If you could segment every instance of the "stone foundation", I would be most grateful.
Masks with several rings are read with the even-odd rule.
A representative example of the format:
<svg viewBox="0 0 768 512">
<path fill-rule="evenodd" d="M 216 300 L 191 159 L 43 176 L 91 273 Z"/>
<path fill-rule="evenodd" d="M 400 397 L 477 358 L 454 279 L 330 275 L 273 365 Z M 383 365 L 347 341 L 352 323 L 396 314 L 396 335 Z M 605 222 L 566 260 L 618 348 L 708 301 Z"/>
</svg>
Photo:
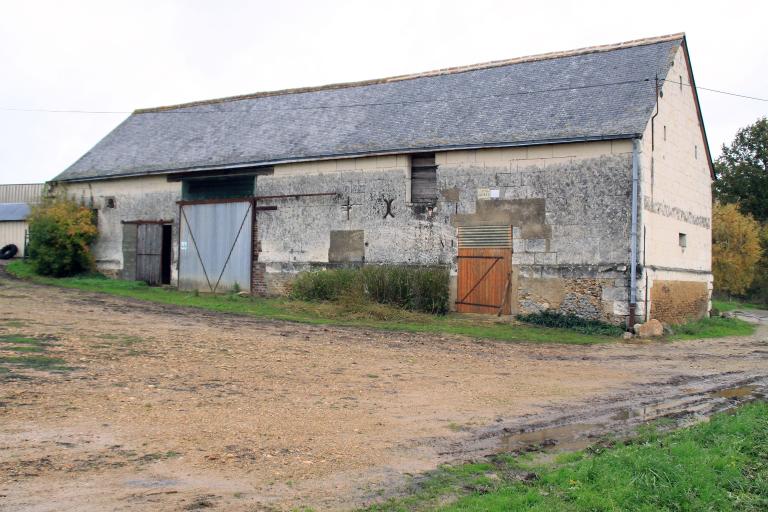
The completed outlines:
<svg viewBox="0 0 768 512">
<path fill-rule="evenodd" d="M 651 289 L 651 308 L 650 317 L 671 324 L 683 323 L 688 321 L 702 318 L 706 316 L 708 312 L 709 292 L 707 282 L 659 280 L 653 282 Z"/>
</svg>

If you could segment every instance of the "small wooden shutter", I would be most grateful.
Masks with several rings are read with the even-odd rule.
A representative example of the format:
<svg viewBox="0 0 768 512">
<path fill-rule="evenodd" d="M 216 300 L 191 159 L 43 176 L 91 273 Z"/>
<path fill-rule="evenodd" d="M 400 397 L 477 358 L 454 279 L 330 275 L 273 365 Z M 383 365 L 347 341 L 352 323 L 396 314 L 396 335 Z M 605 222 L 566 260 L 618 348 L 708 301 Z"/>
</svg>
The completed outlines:
<svg viewBox="0 0 768 512">
<path fill-rule="evenodd" d="M 437 199 L 437 168 L 434 153 L 428 154 L 420 154 L 411 156 L 411 202 L 416 203 L 435 203 Z"/>
</svg>

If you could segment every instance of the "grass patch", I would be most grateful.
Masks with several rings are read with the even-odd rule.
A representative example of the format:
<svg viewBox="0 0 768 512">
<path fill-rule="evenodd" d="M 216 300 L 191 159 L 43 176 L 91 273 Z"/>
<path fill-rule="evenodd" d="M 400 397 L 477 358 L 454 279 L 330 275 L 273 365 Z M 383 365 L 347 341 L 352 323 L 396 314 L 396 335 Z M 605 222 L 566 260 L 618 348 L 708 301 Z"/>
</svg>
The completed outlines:
<svg viewBox="0 0 768 512">
<path fill-rule="evenodd" d="M 45 345 L 48 341 L 35 338 L 31 338 L 17 335 L 0 335 L 0 343 L 4 343 L 22 345 L 28 345 L 41 346 Z"/>
<path fill-rule="evenodd" d="M 615 447 L 584 451 L 558 457 L 556 463 L 540 464 L 506 456 L 492 458 L 486 463 L 476 463 L 442 468 L 414 484 L 411 495 L 366 509 L 372 511 L 442 510 L 447 511 L 612 511 L 627 510 L 646 511 L 705 510 L 757 512 L 768 509 L 768 403 L 758 402 L 743 406 L 732 413 L 717 414 L 709 422 L 663 435 L 652 427 L 642 428 L 637 437 Z"/>
<path fill-rule="evenodd" d="M 14 319 L 12 320 L 6 320 L 1 322 L 5 327 L 18 328 L 26 327 L 28 325 L 23 321 Z"/>
<path fill-rule="evenodd" d="M 572 315 L 567 315 L 551 311 L 544 311 L 542 312 L 523 315 L 518 315 L 517 319 L 524 322 L 547 327 L 564 328 L 569 329 L 586 334 L 594 335 L 621 336 L 624 331 L 621 327 L 596 320 L 591 320 L 582 318 Z"/>
<path fill-rule="evenodd" d="M 744 302 L 736 300 L 724 300 L 712 299 L 712 307 L 722 312 L 739 310 L 762 309 L 768 309 L 768 305 Z"/>
<path fill-rule="evenodd" d="M 21 345 L 17 346 L 4 347 L 1 349 L 10 351 L 21 352 L 41 352 L 45 351 L 45 347 L 38 345 Z"/>
<path fill-rule="evenodd" d="M 8 364 L 14 367 L 38 370 L 51 371 L 69 371 L 73 369 L 65 365 L 65 361 L 60 358 L 41 355 L 26 355 L 24 356 L 0 356 L 0 364 Z"/>
<path fill-rule="evenodd" d="M 706 338 L 712 338 L 730 336 L 745 336 L 753 334 L 756 328 L 753 324 L 739 319 L 733 318 L 711 317 L 698 320 L 679 325 L 675 325 L 670 328 L 675 332 L 667 337 L 671 340 L 684 340 Z"/>
<path fill-rule="evenodd" d="M 70 367 L 66 366 L 64 359 L 42 355 L 50 346 L 51 338 L 35 338 L 18 335 L 0 335 L 0 364 L 4 364 L 2 373 L 6 374 L 5 379 L 13 377 L 21 377 L 12 370 L 27 369 L 49 371 L 71 371 Z M 5 355 L 1 352 L 21 353 L 18 355 Z"/>
<path fill-rule="evenodd" d="M 6 266 L 7 271 L 18 277 L 28 279 L 36 283 L 103 293 L 158 303 L 201 308 L 213 311 L 248 315 L 260 318 L 290 321 L 312 324 L 326 324 L 363 327 L 406 332 L 461 335 L 470 337 L 519 342 L 583 344 L 603 343 L 615 341 L 615 337 L 602 335 L 586 334 L 567 329 L 549 328 L 499 321 L 492 318 L 482 318 L 453 314 L 440 316 L 404 310 L 394 306 L 353 300 L 334 302 L 313 302 L 293 300 L 284 298 L 255 298 L 232 295 L 212 295 L 182 292 L 171 288 L 150 287 L 141 282 L 108 279 L 99 275 L 82 276 L 66 278 L 50 278 L 36 275 L 28 264 L 18 260 Z"/>
</svg>

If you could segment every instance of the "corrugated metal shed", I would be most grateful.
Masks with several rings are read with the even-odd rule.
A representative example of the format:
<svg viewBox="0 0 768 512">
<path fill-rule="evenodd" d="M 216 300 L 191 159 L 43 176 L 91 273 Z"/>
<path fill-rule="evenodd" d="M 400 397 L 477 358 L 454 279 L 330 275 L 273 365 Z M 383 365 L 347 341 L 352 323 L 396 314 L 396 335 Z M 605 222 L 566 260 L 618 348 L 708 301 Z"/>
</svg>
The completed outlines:
<svg viewBox="0 0 768 512">
<path fill-rule="evenodd" d="M 0 247 L 10 244 L 16 245 L 19 251 L 16 257 L 23 257 L 24 255 L 26 234 L 28 229 L 28 225 L 26 221 L 8 221 L 6 222 L 0 222 Z"/>
<path fill-rule="evenodd" d="M 28 184 L 4 184 L 0 185 L 0 203 L 27 203 L 34 204 L 40 202 L 43 196 L 45 189 L 45 183 L 32 183 Z"/>
<path fill-rule="evenodd" d="M 30 213 L 30 206 L 26 203 L 0 203 L 0 222 L 25 221 Z"/>
</svg>

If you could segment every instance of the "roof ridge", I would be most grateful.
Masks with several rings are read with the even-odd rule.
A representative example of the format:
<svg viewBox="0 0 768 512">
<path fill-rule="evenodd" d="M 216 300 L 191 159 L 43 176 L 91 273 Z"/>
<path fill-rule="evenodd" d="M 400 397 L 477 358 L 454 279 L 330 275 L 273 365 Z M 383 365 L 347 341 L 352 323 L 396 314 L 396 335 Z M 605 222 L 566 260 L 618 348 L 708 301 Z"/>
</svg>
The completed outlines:
<svg viewBox="0 0 768 512">
<path fill-rule="evenodd" d="M 599 53 L 675 40 L 685 38 L 685 32 L 632 40 L 611 44 L 586 47 L 571 50 L 551 52 L 507 59 L 454 67 L 444 68 L 423 72 L 360 81 L 336 83 L 315 86 L 268 91 L 203 100 L 158 107 L 138 109 L 134 110 L 134 114 L 159 112 L 184 108 L 266 97 L 315 92 L 389 83 L 414 79 L 460 73 L 509 65 L 582 55 L 593 53 Z"/>
</svg>

